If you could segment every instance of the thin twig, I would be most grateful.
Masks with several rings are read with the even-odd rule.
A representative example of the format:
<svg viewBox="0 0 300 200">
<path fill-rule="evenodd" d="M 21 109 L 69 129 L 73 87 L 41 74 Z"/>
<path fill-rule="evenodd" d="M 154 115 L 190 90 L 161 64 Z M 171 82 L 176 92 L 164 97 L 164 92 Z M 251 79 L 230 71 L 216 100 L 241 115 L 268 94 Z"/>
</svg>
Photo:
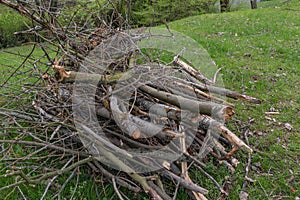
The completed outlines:
<svg viewBox="0 0 300 200">
<path fill-rule="evenodd" d="M 24 65 L 31 56 L 35 50 L 36 46 L 36 44 L 34 44 L 30 52 L 18 67 L 15 69 L 13 73 L 11 73 L 9 77 L 2 83 L 0 87 L 3 87 L 6 83 L 7 85 L 7 83 L 20 69 L 20 68 L 24 66 Z"/>
<path fill-rule="evenodd" d="M 58 176 L 57 174 L 56 176 L 52 177 L 49 181 L 41 198 L 39 199 L 42 200 L 43 200 L 48 192 L 49 189 L 51 185 L 55 180 Z M 73 161 L 74 157 L 73 155 L 72 159 L 71 157 L 67 163 L 66 161 L 66 164 L 60 169 L 62 170 L 66 168 L 70 163 L 71 162 Z"/>
<path fill-rule="evenodd" d="M 221 68 L 218 68 L 214 75 L 213 80 L 213 84 L 215 84 L 217 80 L 217 76 L 219 72 L 223 69 L 223 67 L 219 67 Z"/>
<path fill-rule="evenodd" d="M 0 140 L 0 143 L 20 144 L 28 145 L 33 146 L 39 146 L 52 149 L 58 150 L 64 152 L 66 152 L 72 154 L 79 155 L 85 157 L 89 157 L 90 155 L 91 154 L 86 154 L 88 153 L 73 150 L 51 144 L 47 143 L 41 143 L 29 141 L 13 140 Z"/>
<path fill-rule="evenodd" d="M 75 163 L 64 169 L 62 169 L 58 170 L 43 174 L 40 174 L 35 176 L 29 177 L 26 175 L 25 175 L 23 171 L 17 171 L 10 174 L 6 174 L 6 178 L 7 176 L 18 175 L 20 176 L 25 180 L 17 182 L 0 188 L 0 192 L 1 191 L 18 186 L 22 184 L 28 183 L 33 184 L 40 184 L 47 179 L 54 176 L 59 175 L 66 173 L 79 166 L 93 160 L 93 158 L 92 157 L 88 157 Z"/>
<path fill-rule="evenodd" d="M 118 189 L 116 184 L 115 177 L 112 177 L 112 181 L 114 189 L 114 190 L 119 198 L 120 200 L 124 200 Z"/>
<path fill-rule="evenodd" d="M 202 173 L 208 178 L 216 185 L 214 186 L 217 186 L 221 192 L 227 195 L 229 195 L 225 192 L 227 191 L 224 191 L 220 184 L 209 174 L 202 168 L 200 166 L 196 165 L 195 164 L 196 168 L 197 168 L 199 169 L 201 173 Z"/>
<path fill-rule="evenodd" d="M 27 200 L 27 199 L 19 186 L 15 187 L 17 188 L 21 195 L 23 199 L 23 200 Z"/>
<path fill-rule="evenodd" d="M 245 189 L 249 180 L 248 176 L 249 174 L 251 163 L 251 153 L 248 153 L 248 157 L 247 164 L 245 170 L 245 179 L 242 186 L 242 190 L 246 190 Z M 250 131 L 250 129 L 247 129 L 244 133 L 244 137 L 247 145 L 248 143 L 249 145 L 248 135 Z"/>
</svg>

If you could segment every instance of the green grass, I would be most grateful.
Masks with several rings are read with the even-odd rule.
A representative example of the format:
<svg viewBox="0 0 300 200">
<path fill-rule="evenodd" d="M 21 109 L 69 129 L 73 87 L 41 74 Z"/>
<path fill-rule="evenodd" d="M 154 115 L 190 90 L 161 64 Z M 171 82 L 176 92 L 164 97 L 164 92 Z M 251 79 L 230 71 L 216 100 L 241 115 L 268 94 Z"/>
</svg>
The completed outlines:
<svg viewBox="0 0 300 200">
<path fill-rule="evenodd" d="M 24 91 L 24 84 L 28 85 L 25 88 L 30 88 L 32 84 L 38 80 L 44 72 L 48 70 L 49 66 L 44 65 L 49 61 L 45 58 L 45 54 L 39 46 L 36 46 L 30 58 L 21 66 L 21 65 L 26 57 L 33 50 L 33 45 L 24 45 L 17 47 L 9 48 L 0 50 L 0 85 L 6 82 L 5 86 L 0 88 L 0 107 L 15 109 L 31 103 L 34 92 L 34 89 L 30 89 L 31 93 L 25 93 Z M 97 182 L 90 176 L 89 171 L 86 166 L 82 166 L 78 172 L 79 182 L 76 182 L 76 176 L 70 181 L 62 192 L 62 199 L 70 199 L 73 194 L 73 199 L 86 199 L 90 200 L 102 199 L 106 196 L 110 197 L 114 195 L 113 186 L 101 183 L 103 178 L 101 175 L 95 178 L 100 181 Z M 27 199 L 40 199 L 45 189 L 46 184 L 41 184 L 35 185 L 29 184 L 25 184 L 20 186 L 21 191 L 23 192 Z M 21 129 L 13 127 L 4 131 L 9 133 L 3 138 L 3 129 L 6 123 L 1 121 L 0 134 L 1 139 L 15 139 L 25 135 Z M 10 151 L 17 157 L 22 157 L 36 150 L 32 147 L 23 147 L 25 146 L 14 144 Z M 0 192 L 0 199 L 22 199 L 21 193 L 16 189 L 5 190 Z M 52 191 L 58 191 L 70 174 L 71 173 L 67 173 L 57 179 L 58 185 L 52 186 L 45 199 L 51 199 L 51 195 L 56 194 Z M 9 185 L 15 182 L 15 177 L 0 177 L 0 188 L 4 186 Z M 0 162 L 0 176 L 7 172 L 12 167 Z M 28 160 L 22 167 L 26 168 L 26 165 L 31 165 L 37 160 Z M 38 67 L 34 69 L 32 67 L 32 62 L 37 60 L 40 60 L 37 63 Z M 15 75 L 8 79 L 9 75 L 13 73 L 20 66 L 20 68 Z M 49 151 L 45 151 L 38 155 L 40 156 L 47 155 Z M 30 128 L 27 124 L 20 123 L 26 127 L 30 133 Z M 59 168 L 63 166 L 63 164 L 58 163 L 55 167 Z M 50 57 L 55 57 L 55 53 L 50 53 Z M 28 140 L 33 140 L 29 136 Z M 53 73 L 50 69 L 48 72 Z M 13 97 L 17 96 L 18 100 Z M 32 171 L 30 168 L 28 172 Z M 2 120 L 3 115 L 0 118 Z"/>
<path fill-rule="evenodd" d="M 12 9 L 8 8 L 1 4 L 0 7 L 0 49 L 3 48 L 19 45 L 26 41 L 30 41 L 34 38 L 28 35 L 20 35 L 22 34 L 17 35 L 13 34 L 16 32 L 26 30 L 27 28 L 26 23 L 27 25 L 31 24 L 30 21 L 20 15 Z"/>
<path fill-rule="evenodd" d="M 39 80 L 43 73 L 48 70 L 49 66 L 46 66 L 47 61 L 45 54 L 39 46 L 27 45 L 22 46 L 4 49 L 0 50 L 0 86 L 1 84 L 0 93 L 0 106 L 4 106 L 7 108 L 11 107 L 14 104 L 18 105 L 21 104 L 20 100 L 28 101 L 27 98 L 30 94 L 23 91 L 29 88 L 38 80 Z M 31 64 L 35 61 L 37 67 L 33 68 Z M 24 62 L 25 59 L 32 51 L 32 55 Z M 19 102 L 13 100 L 15 100 L 14 96 L 18 96 Z"/>
<path fill-rule="evenodd" d="M 236 117 L 227 125 L 238 134 L 242 134 L 246 130 L 238 128 L 241 121 L 243 125 L 253 119 L 250 128 L 253 134 L 249 136 L 250 144 L 255 150 L 252 156 L 252 165 L 249 177 L 257 181 L 248 185 L 246 189 L 249 194 L 249 199 L 289 199 L 294 199 L 300 196 L 300 91 L 300 1 L 292 1 L 272 0 L 274 1 L 263 2 L 258 4 L 260 8 L 255 10 L 245 10 L 222 14 L 210 14 L 192 17 L 171 23 L 170 28 L 185 34 L 199 42 L 209 53 L 219 67 L 223 66 L 222 76 L 225 87 L 237 91 L 259 98 L 264 102 L 260 106 L 242 102 L 235 102 Z M 241 163 L 238 167 L 235 174 L 231 176 L 232 187 L 229 199 L 239 199 L 239 195 L 243 182 L 245 167 L 247 160 L 247 154 L 240 151 L 237 155 Z M 88 199 L 94 199 L 98 198 L 91 191 L 95 188 L 108 192 L 103 192 L 103 196 L 110 196 L 113 192 L 111 187 L 103 186 L 88 180 L 87 176 L 81 176 L 82 185 L 76 197 L 80 198 L 82 194 L 88 195 Z M 219 195 L 219 191 L 200 174 L 192 174 L 200 184 L 205 187 L 208 183 L 208 189 L 210 190 L 209 199 L 216 199 Z M 21 62 L 19 58 L 0 51 L 0 66 L 16 65 Z M 224 182 L 223 177 L 228 175 L 226 168 L 215 169 L 213 164 L 207 171 L 213 174 L 220 183 Z M 28 194 L 33 200 L 41 194 L 28 186 Z M 270 116 L 270 121 L 264 113 L 273 109 L 280 112 L 280 115 Z M 76 183 L 71 183 L 64 193 L 68 197 Z M 12 50 L 21 52 L 30 51 L 28 47 L 19 47 Z M 284 123 L 290 123 L 294 128 L 290 131 L 285 128 Z M 260 137 L 254 133 L 260 131 L 264 134 Z M 43 192 L 43 186 L 39 186 L 37 190 Z M 186 198 L 182 191 L 181 196 Z M 1 66 L 0 70 L 5 69 Z M 41 50 L 38 54 L 42 54 Z"/>
<path fill-rule="evenodd" d="M 214 14 L 191 17 L 170 24 L 171 29 L 179 31 L 198 41 L 209 53 L 219 67 L 225 67 L 222 71 L 224 84 L 227 88 L 247 94 L 261 99 L 263 103 L 257 106 L 241 102 L 237 102 L 235 119 L 228 125 L 237 131 L 236 124 L 239 120 L 246 122 L 254 118 L 250 128 L 254 132 L 258 130 L 263 132 L 265 136 L 252 136 L 249 141 L 256 151 L 252 157 L 253 163 L 261 167 L 251 171 L 250 177 L 258 181 L 247 188 L 251 199 L 275 199 L 280 196 L 285 196 L 285 199 L 293 199 L 300 194 L 300 173 L 299 169 L 300 149 L 300 92 L 300 67 L 299 63 L 300 59 L 299 39 L 300 33 L 300 1 L 275 2 L 271 1 L 261 3 L 265 8 L 261 9 L 240 11 L 223 14 Z M 233 183 L 230 199 L 237 199 L 243 179 L 244 164 L 238 168 L 237 176 Z M 273 108 L 280 112 L 280 115 L 271 116 L 274 120 L 267 119 L 264 113 Z M 293 131 L 288 131 L 284 126 L 285 122 L 293 125 Z M 246 156 L 241 155 L 242 164 L 246 162 Z M 288 181 L 293 175 L 294 179 Z"/>
</svg>

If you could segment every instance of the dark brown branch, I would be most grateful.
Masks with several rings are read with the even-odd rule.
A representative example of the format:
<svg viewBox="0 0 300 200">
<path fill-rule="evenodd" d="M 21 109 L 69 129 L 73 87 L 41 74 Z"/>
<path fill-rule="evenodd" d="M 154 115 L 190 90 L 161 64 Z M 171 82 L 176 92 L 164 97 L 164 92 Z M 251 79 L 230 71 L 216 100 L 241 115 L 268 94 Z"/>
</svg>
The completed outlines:
<svg viewBox="0 0 300 200">
<path fill-rule="evenodd" d="M 0 191 L 14 187 L 25 183 L 34 184 L 40 184 L 47 179 L 54 176 L 63 174 L 69 172 L 73 169 L 79 166 L 89 162 L 93 160 L 94 159 L 90 156 L 73 164 L 66 168 L 55 171 L 49 172 L 50 173 L 40 174 L 35 176 L 29 177 L 26 175 L 25 175 L 23 171 L 18 171 L 4 176 L 13 176 L 17 175 L 21 176 L 24 180 L 25 181 L 20 181 L 13 184 L 8 185 L 0 188 Z"/>
<path fill-rule="evenodd" d="M 190 91 L 193 95 L 194 96 L 199 97 L 203 97 L 206 99 L 204 100 L 209 100 L 222 104 L 232 107 L 234 106 L 234 105 L 230 103 L 225 101 L 225 100 L 219 98 L 206 93 L 200 90 L 199 89 L 184 83 L 178 81 L 174 81 L 175 85 L 181 87 L 185 89 L 185 91 Z"/>
<path fill-rule="evenodd" d="M 207 85 L 194 84 L 194 86 L 199 88 L 200 90 L 221 95 L 235 99 L 246 101 L 251 103 L 260 104 L 261 102 L 262 101 L 258 99 L 247 95 L 241 94 L 237 92 L 232 91 L 228 89 L 218 87 Z"/>
<path fill-rule="evenodd" d="M 70 150 L 72 149 L 67 149 L 62 147 L 47 143 L 41 143 L 29 141 L 15 140 L 0 140 L 0 143 L 20 144 L 24 145 L 35 146 L 45 147 L 50 149 L 54 149 L 59 151 L 68 153 L 78 155 L 85 157 L 89 157 L 90 155 L 90 154 L 80 151 Z"/>
</svg>

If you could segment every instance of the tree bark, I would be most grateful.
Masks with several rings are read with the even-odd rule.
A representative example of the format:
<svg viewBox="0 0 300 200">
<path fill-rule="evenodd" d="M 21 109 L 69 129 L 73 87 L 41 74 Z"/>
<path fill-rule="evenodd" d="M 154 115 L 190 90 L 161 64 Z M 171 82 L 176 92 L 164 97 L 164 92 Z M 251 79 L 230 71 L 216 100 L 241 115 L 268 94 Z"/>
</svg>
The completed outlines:
<svg viewBox="0 0 300 200">
<path fill-rule="evenodd" d="M 228 12 L 229 10 L 229 0 L 220 0 L 220 9 L 222 13 L 224 12 Z"/>
<path fill-rule="evenodd" d="M 256 9 L 257 7 L 257 0 L 250 0 L 251 8 L 252 9 Z"/>
<path fill-rule="evenodd" d="M 201 84 L 199 82 L 199 84 L 182 80 L 178 79 L 179 82 L 183 82 L 184 84 L 188 84 L 194 87 L 199 89 L 199 90 L 211 93 L 217 94 L 231 98 L 246 101 L 251 103 L 260 104 L 261 104 L 261 100 L 258 99 L 247 95 L 241 94 L 237 92 L 229 90 L 230 89 L 222 88 L 218 87 L 209 85 Z"/>
<path fill-rule="evenodd" d="M 163 101 L 167 102 L 183 109 L 189 110 L 193 112 L 197 112 L 197 111 L 202 114 L 204 114 L 211 115 L 219 120 L 228 121 L 234 113 L 232 107 L 219 104 L 211 102 L 202 102 L 185 98 L 181 96 L 175 95 L 172 94 L 167 92 L 161 91 L 146 85 L 140 86 L 140 88 L 143 92 L 144 92 Z"/>
</svg>

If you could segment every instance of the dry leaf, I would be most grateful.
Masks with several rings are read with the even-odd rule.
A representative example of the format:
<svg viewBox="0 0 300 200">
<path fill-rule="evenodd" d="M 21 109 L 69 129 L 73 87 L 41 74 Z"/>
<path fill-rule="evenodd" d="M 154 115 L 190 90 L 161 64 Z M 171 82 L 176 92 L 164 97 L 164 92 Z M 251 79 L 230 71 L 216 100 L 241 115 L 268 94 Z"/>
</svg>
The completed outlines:
<svg viewBox="0 0 300 200">
<path fill-rule="evenodd" d="M 259 130 L 255 130 L 257 131 L 254 131 L 254 134 L 259 136 L 263 136 L 264 134 L 265 133 Z"/>
<path fill-rule="evenodd" d="M 287 130 L 291 131 L 293 128 L 291 124 L 287 123 L 285 123 L 284 126 Z"/>
<path fill-rule="evenodd" d="M 247 200 L 249 195 L 247 192 L 243 191 L 241 191 L 239 195 L 240 200 Z"/>
<path fill-rule="evenodd" d="M 233 158 L 232 158 L 231 162 L 232 166 L 237 167 L 238 164 L 240 163 L 237 159 Z"/>
</svg>

